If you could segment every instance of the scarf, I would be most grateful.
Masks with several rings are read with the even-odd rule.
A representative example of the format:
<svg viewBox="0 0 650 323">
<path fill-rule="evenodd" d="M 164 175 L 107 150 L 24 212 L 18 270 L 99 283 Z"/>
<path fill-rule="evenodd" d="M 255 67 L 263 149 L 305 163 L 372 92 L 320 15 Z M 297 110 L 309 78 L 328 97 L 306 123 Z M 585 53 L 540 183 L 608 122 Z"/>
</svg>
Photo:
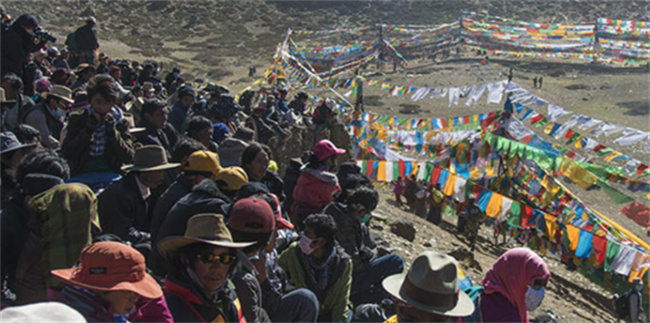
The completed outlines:
<svg viewBox="0 0 650 323">
<path fill-rule="evenodd" d="M 193 283 L 198 289 L 206 299 L 212 303 L 217 303 L 219 296 L 219 292 L 221 291 L 227 280 L 228 279 L 224 279 L 221 286 L 217 290 L 213 291 L 208 290 L 200 281 L 194 270 L 190 268 L 186 268 L 186 272 Z"/>
<path fill-rule="evenodd" d="M 529 249 L 525 248 L 515 248 L 508 251 L 501 256 L 497 260 L 487 272 L 485 278 L 482 282 L 484 293 L 488 294 L 499 293 L 508 299 L 518 310 L 522 322 L 528 322 L 528 314 L 526 309 L 525 298 L 526 292 L 530 283 L 538 279 L 546 279 L 550 278 L 550 273 L 544 261 L 535 253 Z"/>
<path fill-rule="evenodd" d="M 336 254 L 335 248 L 332 248 L 330 254 L 322 261 L 320 261 L 311 256 L 306 255 L 302 251 L 298 251 L 299 258 L 307 275 L 307 284 L 310 290 L 317 291 L 317 295 L 324 293 L 329 284 L 330 265 Z"/>
</svg>

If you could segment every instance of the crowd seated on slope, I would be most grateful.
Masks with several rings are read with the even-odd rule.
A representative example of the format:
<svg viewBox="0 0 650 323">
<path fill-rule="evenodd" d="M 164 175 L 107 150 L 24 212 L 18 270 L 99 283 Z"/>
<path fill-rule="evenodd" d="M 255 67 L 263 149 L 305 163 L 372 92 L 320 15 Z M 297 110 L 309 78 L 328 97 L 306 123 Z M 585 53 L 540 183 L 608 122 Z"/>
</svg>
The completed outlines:
<svg viewBox="0 0 650 323">
<path fill-rule="evenodd" d="M 524 250 L 505 254 L 489 272 L 483 284 L 482 301 L 477 307 L 457 285 L 457 262 L 448 256 L 428 251 L 417 257 L 406 274 L 404 260 L 388 245 L 378 243 L 368 227 L 380 197 L 368 178 L 353 164 L 340 165 L 342 155 L 348 154 L 351 147 L 338 147 L 325 137 L 300 156 L 281 156 L 292 160 L 281 178 L 268 144 L 271 140 L 286 141 L 291 135 L 291 127 L 326 127 L 336 120 L 335 102 L 328 98 L 314 100 L 308 93 L 290 88 L 286 81 L 273 75 L 262 89 L 249 89 L 235 96 L 226 86 L 206 82 L 188 82 L 193 77 L 176 66 L 168 71 L 161 64 L 91 56 L 100 43 L 81 45 L 79 38 L 76 48 L 48 51 L 45 61 L 40 46 L 21 47 L 21 59 L 2 69 L 2 131 L 0 135 L 2 166 L 2 306 L 12 308 L 0 313 L 0 317 L 20 311 L 22 305 L 50 301 L 63 303 L 80 313 L 87 321 L 142 322 L 349 322 L 361 317 L 398 322 L 453 321 L 479 311 L 489 321 L 525 321 L 530 292 L 541 303 L 539 292 L 551 276 L 542 261 Z M 22 15 L 9 27 L 12 38 L 3 40 L 3 62 L 5 66 L 5 42 L 31 37 L 39 22 L 31 15 Z M 95 19 L 89 19 L 81 34 L 93 42 Z M 25 77 L 23 70 L 35 64 L 38 77 Z M 514 266 L 519 265 L 536 270 L 519 274 Z"/>
</svg>

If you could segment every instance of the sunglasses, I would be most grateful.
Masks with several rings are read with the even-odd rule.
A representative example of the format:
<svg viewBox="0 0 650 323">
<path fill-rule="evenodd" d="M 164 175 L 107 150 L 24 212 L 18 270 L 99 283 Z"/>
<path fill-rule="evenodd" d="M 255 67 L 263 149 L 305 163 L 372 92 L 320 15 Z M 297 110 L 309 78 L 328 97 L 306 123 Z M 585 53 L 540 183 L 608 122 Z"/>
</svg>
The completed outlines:
<svg viewBox="0 0 650 323">
<path fill-rule="evenodd" d="M 238 258 L 235 256 L 230 254 L 226 254 L 216 255 L 211 253 L 207 253 L 205 254 L 201 254 L 197 255 L 197 258 L 200 263 L 206 265 L 210 265 L 216 263 L 214 262 L 219 262 L 220 264 L 227 265 L 231 264 Z"/>
</svg>

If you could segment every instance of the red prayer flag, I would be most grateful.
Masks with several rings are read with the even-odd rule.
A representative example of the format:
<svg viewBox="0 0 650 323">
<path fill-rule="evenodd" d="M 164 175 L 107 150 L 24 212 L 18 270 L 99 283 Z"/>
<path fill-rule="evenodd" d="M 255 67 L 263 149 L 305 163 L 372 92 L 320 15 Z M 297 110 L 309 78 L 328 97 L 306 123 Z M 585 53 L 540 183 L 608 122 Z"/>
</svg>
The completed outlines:
<svg viewBox="0 0 650 323">
<path fill-rule="evenodd" d="M 430 183 L 433 184 L 437 183 L 439 177 L 441 172 L 441 168 L 438 166 L 434 166 L 434 168 L 431 175 Z"/>
<path fill-rule="evenodd" d="M 645 170 L 648 169 L 649 166 L 647 165 L 642 163 L 642 164 L 638 166 L 637 171 L 637 173 L 639 176 L 642 175 Z"/>
<path fill-rule="evenodd" d="M 604 238 L 596 235 L 593 235 L 592 242 L 592 248 L 598 264 L 602 264 L 604 262 L 606 254 L 607 239 Z"/>
<path fill-rule="evenodd" d="M 571 129 L 569 129 L 564 137 L 566 139 L 570 139 L 574 133 L 575 132 Z"/>
<path fill-rule="evenodd" d="M 406 178 L 405 173 L 405 162 L 402 160 L 400 160 L 398 164 L 399 170 L 400 175 L 398 175 L 404 179 Z"/>
<path fill-rule="evenodd" d="M 594 152 L 598 152 L 603 149 L 606 148 L 607 148 L 607 147 L 601 144 L 598 144 L 593 150 Z"/>
<path fill-rule="evenodd" d="M 527 224 L 532 217 L 533 213 L 533 209 L 526 205 L 522 205 L 521 212 L 521 227 L 524 228 L 529 228 L 533 226 L 534 224 L 527 225 Z"/>
</svg>

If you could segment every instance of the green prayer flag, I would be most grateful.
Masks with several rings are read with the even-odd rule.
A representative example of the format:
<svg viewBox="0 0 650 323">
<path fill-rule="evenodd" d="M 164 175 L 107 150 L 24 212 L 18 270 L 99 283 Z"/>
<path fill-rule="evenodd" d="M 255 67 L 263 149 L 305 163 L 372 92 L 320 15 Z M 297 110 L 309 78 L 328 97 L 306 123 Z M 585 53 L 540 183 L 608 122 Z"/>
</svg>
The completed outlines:
<svg viewBox="0 0 650 323">
<path fill-rule="evenodd" d="M 623 204 L 627 204 L 631 203 L 635 201 L 634 199 L 626 195 L 615 188 L 611 186 L 605 181 L 604 181 L 599 178 L 597 181 L 597 185 L 600 186 L 603 191 L 614 203 L 618 205 Z"/>
<path fill-rule="evenodd" d="M 604 268 L 606 272 L 607 271 L 612 272 L 611 267 L 610 267 L 614 260 L 617 256 L 621 247 L 620 245 L 608 240 L 607 243 L 607 247 L 605 260 L 604 264 L 605 264 Z"/>
<path fill-rule="evenodd" d="M 519 202 L 515 201 L 511 204 L 510 213 L 510 215 L 507 222 L 509 226 L 514 227 L 520 227 L 521 223 L 520 215 L 521 211 L 521 206 Z"/>
</svg>

